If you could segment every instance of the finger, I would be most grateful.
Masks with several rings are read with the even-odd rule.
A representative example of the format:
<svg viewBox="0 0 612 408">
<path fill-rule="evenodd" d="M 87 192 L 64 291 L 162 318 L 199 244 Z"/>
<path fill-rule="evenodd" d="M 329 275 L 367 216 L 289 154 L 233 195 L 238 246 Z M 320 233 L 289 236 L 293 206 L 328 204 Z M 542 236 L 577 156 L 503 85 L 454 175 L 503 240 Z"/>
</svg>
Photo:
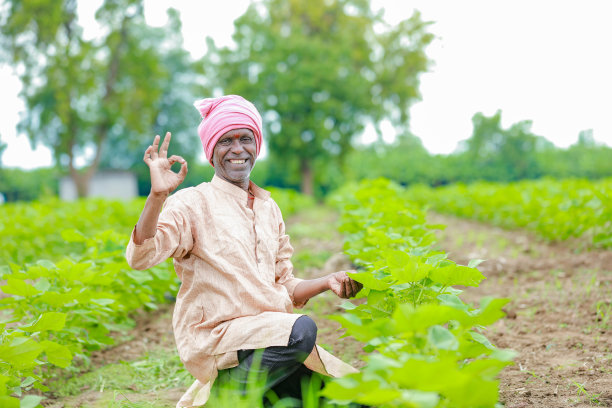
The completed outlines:
<svg viewBox="0 0 612 408">
<path fill-rule="evenodd" d="M 356 295 L 359 291 L 359 289 L 356 282 L 352 279 L 349 279 L 350 287 L 351 288 L 350 292 L 349 297 L 352 297 Z"/>
<path fill-rule="evenodd" d="M 182 162 L 181 168 L 178 174 L 180 181 L 182 182 L 187 174 L 188 170 L 187 162 L 184 159 Z"/>
<path fill-rule="evenodd" d="M 362 289 L 363 285 L 351 278 L 350 279 L 350 274 L 352 273 L 356 273 L 356 271 L 354 270 L 350 270 L 348 271 L 347 272 L 347 277 L 348 275 L 350 280 L 352 291 L 352 296 L 354 296 Z"/>
<path fill-rule="evenodd" d="M 165 136 L 162 144 L 159 151 L 159 156 L 162 158 L 166 158 L 168 150 L 171 137 L 171 133 L 167 132 Z"/>
<path fill-rule="evenodd" d="M 351 296 L 352 286 L 351 288 L 350 280 L 348 277 L 344 277 L 343 279 L 344 295 L 343 297 L 348 298 Z"/>
<path fill-rule="evenodd" d="M 177 162 L 181 163 L 181 164 L 186 161 L 180 156 L 176 155 L 173 155 L 169 157 L 168 160 L 170 164 L 171 165 L 172 165 Z"/>
<path fill-rule="evenodd" d="M 151 162 L 151 152 L 153 148 L 151 145 L 145 150 L 143 160 L 148 166 Z"/>
<path fill-rule="evenodd" d="M 156 135 L 152 146 L 152 150 L 150 153 L 151 159 L 155 160 L 156 159 L 158 158 L 158 153 L 160 137 L 159 135 Z"/>
</svg>

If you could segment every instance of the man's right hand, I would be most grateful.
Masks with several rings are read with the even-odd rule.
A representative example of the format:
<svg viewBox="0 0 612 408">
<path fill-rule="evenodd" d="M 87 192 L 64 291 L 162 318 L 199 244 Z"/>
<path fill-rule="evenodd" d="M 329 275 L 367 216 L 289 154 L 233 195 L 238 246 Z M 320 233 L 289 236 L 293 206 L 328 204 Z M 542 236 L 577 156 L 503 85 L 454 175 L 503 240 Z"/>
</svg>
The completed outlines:
<svg viewBox="0 0 612 408">
<path fill-rule="evenodd" d="M 156 196 L 167 196 L 179 186 L 183 181 L 187 173 L 187 163 L 181 156 L 173 155 L 167 158 L 169 144 L 171 137 L 171 133 L 167 132 L 160 148 L 159 146 L 160 136 L 156 134 L 153 144 L 146 149 L 143 160 L 150 169 L 151 185 L 151 195 Z M 170 167 L 177 162 L 181 163 L 181 169 L 177 174 Z"/>
</svg>

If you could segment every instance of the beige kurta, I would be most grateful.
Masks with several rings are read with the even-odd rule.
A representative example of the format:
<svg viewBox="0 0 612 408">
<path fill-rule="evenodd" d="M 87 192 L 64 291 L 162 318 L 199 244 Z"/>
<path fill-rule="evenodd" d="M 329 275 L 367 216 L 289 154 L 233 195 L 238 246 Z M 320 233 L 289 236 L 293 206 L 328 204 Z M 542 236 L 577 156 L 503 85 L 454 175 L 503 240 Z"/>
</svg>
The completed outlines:
<svg viewBox="0 0 612 408">
<path fill-rule="evenodd" d="M 293 324 L 300 315 L 293 313 L 293 307 L 303 307 L 293 303 L 293 291 L 301 280 L 294 277 L 290 258 L 293 253 L 280 211 L 268 192 L 251 183 L 251 188 L 255 196 L 252 211 L 247 205 L 247 192 L 238 187 L 215 176 L 210 183 L 203 183 L 195 187 L 182 189 L 168 198 L 160 215 L 155 236 L 138 245 L 133 242 L 133 233 L 127 247 L 126 257 L 130 267 L 137 269 L 147 269 L 173 256 L 175 270 L 181 282 L 173 315 L 173 328 L 179 356 L 187 369 L 197 380 L 178 403 L 177 407 L 201 406 L 206 402 L 218 370 L 238 365 L 237 350 L 287 345 Z M 337 376 L 357 371 L 317 346 L 305 362 L 308 367 L 323 374 Z"/>
</svg>

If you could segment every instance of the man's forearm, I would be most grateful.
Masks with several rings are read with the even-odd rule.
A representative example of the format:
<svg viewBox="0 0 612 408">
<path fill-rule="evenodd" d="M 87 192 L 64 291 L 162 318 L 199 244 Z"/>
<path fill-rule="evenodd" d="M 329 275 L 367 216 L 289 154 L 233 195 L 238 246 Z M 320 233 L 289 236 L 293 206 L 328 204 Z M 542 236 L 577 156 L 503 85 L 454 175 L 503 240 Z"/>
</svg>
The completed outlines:
<svg viewBox="0 0 612 408">
<path fill-rule="evenodd" d="M 135 229 L 134 240 L 134 244 L 142 244 L 145 240 L 154 236 L 156 232 L 157 224 L 160 212 L 167 197 L 167 195 L 156 195 L 150 194 L 147 198 L 146 202 Z"/>
<path fill-rule="evenodd" d="M 295 287 L 293 295 L 295 304 L 301 304 L 307 301 L 311 298 L 329 289 L 329 276 L 325 276 L 320 278 L 302 281 Z"/>
</svg>

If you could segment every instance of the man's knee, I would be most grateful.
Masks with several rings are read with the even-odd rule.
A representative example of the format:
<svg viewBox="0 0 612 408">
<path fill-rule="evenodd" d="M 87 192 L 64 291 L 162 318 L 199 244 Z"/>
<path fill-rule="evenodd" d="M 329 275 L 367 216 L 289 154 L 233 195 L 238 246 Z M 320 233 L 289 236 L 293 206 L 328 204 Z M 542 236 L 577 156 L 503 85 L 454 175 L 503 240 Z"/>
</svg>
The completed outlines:
<svg viewBox="0 0 612 408">
<path fill-rule="evenodd" d="M 288 345 L 307 355 L 311 352 L 315 345 L 317 334 L 317 327 L 315 322 L 310 317 L 303 315 L 296 320 L 292 329 Z"/>
</svg>

